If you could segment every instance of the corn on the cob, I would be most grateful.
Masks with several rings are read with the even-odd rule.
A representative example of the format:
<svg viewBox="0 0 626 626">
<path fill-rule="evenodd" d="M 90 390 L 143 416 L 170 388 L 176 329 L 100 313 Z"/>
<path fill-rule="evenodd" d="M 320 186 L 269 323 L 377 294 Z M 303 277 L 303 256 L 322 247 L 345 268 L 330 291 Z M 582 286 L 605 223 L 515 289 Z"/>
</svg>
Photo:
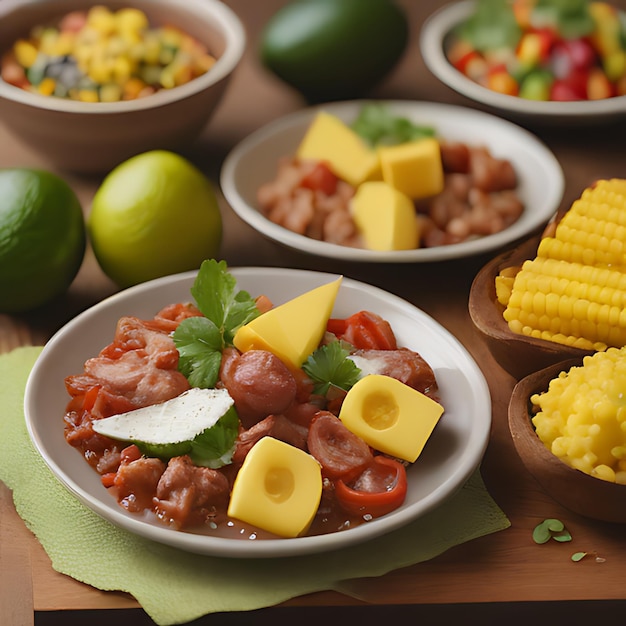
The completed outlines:
<svg viewBox="0 0 626 626">
<path fill-rule="evenodd" d="M 503 316 L 513 332 L 592 350 L 604 350 L 609 346 L 626 346 L 626 179 L 601 180 L 583 193 L 557 225 L 554 236 L 543 238 L 539 245 L 536 259 L 525 262 L 515 277 Z"/>
</svg>

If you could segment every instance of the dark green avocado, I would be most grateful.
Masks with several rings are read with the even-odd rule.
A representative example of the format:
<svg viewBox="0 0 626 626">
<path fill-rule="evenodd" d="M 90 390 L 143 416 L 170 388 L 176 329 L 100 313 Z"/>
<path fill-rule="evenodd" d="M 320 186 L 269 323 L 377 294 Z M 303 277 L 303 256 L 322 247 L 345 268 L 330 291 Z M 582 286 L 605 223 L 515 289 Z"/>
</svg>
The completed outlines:
<svg viewBox="0 0 626 626">
<path fill-rule="evenodd" d="M 279 78 L 302 93 L 309 102 L 318 102 L 356 98 L 364 95 L 383 79 L 400 59 L 408 43 L 409 29 L 405 13 L 392 0 L 296 0 L 282 7 L 268 22 L 261 35 L 260 54 L 262 63 Z"/>
</svg>

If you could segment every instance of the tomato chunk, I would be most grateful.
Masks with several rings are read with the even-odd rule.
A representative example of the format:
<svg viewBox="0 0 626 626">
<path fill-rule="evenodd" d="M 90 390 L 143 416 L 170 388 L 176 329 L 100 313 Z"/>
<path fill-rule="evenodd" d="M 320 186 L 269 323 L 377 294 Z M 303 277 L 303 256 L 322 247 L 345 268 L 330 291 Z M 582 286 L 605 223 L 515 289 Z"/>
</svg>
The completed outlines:
<svg viewBox="0 0 626 626">
<path fill-rule="evenodd" d="M 321 161 L 316 163 L 312 170 L 303 177 L 300 183 L 302 187 L 310 189 L 314 191 L 320 191 L 329 196 L 336 193 L 338 178 L 325 162 Z"/>
<path fill-rule="evenodd" d="M 377 455 L 355 482 L 350 485 L 340 479 L 335 482 L 335 492 L 338 502 L 343 509 L 354 515 L 369 515 L 374 518 L 382 516 L 398 508 L 405 501 L 407 490 L 407 480 L 405 466 L 398 461 L 382 455 Z"/>
<path fill-rule="evenodd" d="M 367 311 L 361 311 L 345 319 L 339 319 L 331 318 L 327 324 L 327 330 L 349 343 L 358 349 L 396 350 L 397 346 L 396 338 L 389 323 L 377 314 Z"/>
</svg>

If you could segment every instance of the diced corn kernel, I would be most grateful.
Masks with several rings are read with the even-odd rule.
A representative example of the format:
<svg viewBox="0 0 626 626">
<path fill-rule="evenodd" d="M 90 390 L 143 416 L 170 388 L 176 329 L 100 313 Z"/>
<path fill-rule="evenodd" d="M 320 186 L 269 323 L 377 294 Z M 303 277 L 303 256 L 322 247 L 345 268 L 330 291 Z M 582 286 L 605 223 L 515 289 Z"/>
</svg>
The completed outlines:
<svg viewBox="0 0 626 626">
<path fill-rule="evenodd" d="M 138 9 L 130 8 L 125 8 L 117 11 L 115 15 L 115 20 L 116 26 L 119 31 L 132 31 L 138 33 L 148 27 L 148 19 L 144 12 Z"/>
<path fill-rule="evenodd" d="M 551 381 L 546 391 L 532 395 L 531 402 L 538 410 L 532 420 L 538 436 L 550 451 L 569 465 L 596 477 L 613 482 L 624 479 L 626 472 L 626 428 L 622 428 L 626 393 L 626 378 L 622 374 L 626 365 L 626 348 L 611 348 L 584 358 L 583 365 L 570 368 Z"/>
<path fill-rule="evenodd" d="M 38 86 L 37 91 L 42 95 L 50 96 L 54 93 L 56 85 L 56 81 L 49 77 L 45 77 Z"/>
<path fill-rule="evenodd" d="M 122 92 L 121 88 L 118 84 L 112 83 L 104 85 L 100 88 L 99 98 L 101 102 L 114 102 L 118 101 L 122 99 Z"/>
<path fill-rule="evenodd" d="M 81 89 L 78 93 L 78 100 L 85 102 L 98 102 L 99 100 L 98 95 L 96 90 L 90 89 Z"/>
<path fill-rule="evenodd" d="M 25 68 L 30 68 L 36 61 L 38 54 L 37 48 L 29 42 L 24 40 L 18 40 L 15 44 L 13 50 L 18 63 Z"/>
<path fill-rule="evenodd" d="M 116 22 L 115 17 L 112 11 L 106 7 L 101 5 L 97 5 L 89 9 L 87 16 L 87 26 L 104 35 L 107 35 L 115 31 L 116 27 Z"/>
</svg>

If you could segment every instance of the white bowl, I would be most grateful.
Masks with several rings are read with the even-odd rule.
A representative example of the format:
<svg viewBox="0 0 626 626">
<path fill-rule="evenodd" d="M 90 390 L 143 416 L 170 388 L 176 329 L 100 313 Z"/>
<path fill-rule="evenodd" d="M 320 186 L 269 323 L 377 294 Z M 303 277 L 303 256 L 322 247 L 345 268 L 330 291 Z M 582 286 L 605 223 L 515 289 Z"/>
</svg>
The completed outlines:
<svg viewBox="0 0 626 626">
<path fill-rule="evenodd" d="M 424 22 L 420 35 L 420 48 L 424 62 L 433 74 L 449 87 L 468 98 L 493 108 L 511 117 L 543 120 L 552 124 L 587 123 L 605 123 L 609 120 L 626 116 L 626 96 L 621 96 L 591 101 L 553 102 L 549 101 L 535 101 L 495 92 L 476 83 L 454 68 L 447 59 L 446 51 L 451 31 L 470 16 L 473 12 L 476 3 L 472 0 L 466 0 L 444 6 L 433 14 Z"/>
<path fill-rule="evenodd" d="M 80 452 L 71 448 L 64 438 L 63 417 L 69 398 L 64 383 L 65 376 L 82 372 L 85 359 L 95 355 L 112 340 L 116 323 L 122 315 L 151 318 L 166 304 L 191 300 L 190 290 L 197 272 L 190 272 L 147 282 L 114 295 L 81 314 L 63 328 L 46 344 L 29 377 L 25 393 L 25 412 L 27 428 L 34 444 L 51 470 L 65 487 L 95 513 L 124 529 L 150 539 L 192 552 L 217 556 L 250 558 L 290 556 L 325 551 L 359 543 L 397 529 L 438 506 L 463 486 L 480 463 L 487 445 L 491 426 L 491 402 L 488 386 L 478 366 L 458 340 L 431 318 L 404 300 L 377 288 L 344 277 L 335 305 L 334 316 L 346 316 L 362 309 L 376 312 L 390 322 L 400 344 L 418 351 L 434 370 L 445 411 L 418 460 L 408 471 L 408 491 L 405 503 L 390 514 L 348 530 L 324 535 L 279 539 L 234 539 L 173 530 L 145 517 L 128 513 L 102 486 L 99 475 L 88 466 Z M 253 295 L 266 294 L 276 305 L 334 279 L 335 275 L 307 271 L 272 268 L 236 268 L 231 270 L 239 287 Z"/>
<path fill-rule="evenodd" d="M 518 176 L 519 194 L 525 205 L 525 211 L 514 224 L 499 233 L 456 244 L 410 250 L 383 252 L 356 248 L 319 241 L 293 232 L 270 221 L 259 209 L 256 198 L 258 188 L 275 177 L 279 158 L 294 154 L 317 110 L 324 110 L 349 123 L 355 119 L 365 100 L 324 104 L 299 111 L 270 123 L 245 139 L 232 150 L 223 164 L 220 181 L 225 198 L 239 217 L 265 236 L 288 247 L 314 255 L 359 262 L 427 262 L 461 258 L 502 248 L 543 227 L 558 209 L 563 196 L 564 176 L 557 159 L 537 137 L 513 123 L 479 111 L 445 104 L 407 101 L 384 101 L 385 106 L 394 114 L 404 116 L 421 125 L 432 126 L 441 138 L 487 147 L 493 155 L 510 160 Z"/>
<path fill-rule="evenodd" d="M 180 149 L 198 137 L 220 101 L 232 74 L 238 65 L 245 49 L 246 35 L 241 21 L 227 5 L 216 0 L 134 0 L 130 5 L 145 12 L 153 25 L 171 23 L 205 44 L 217 58 L 215 65 L 203 75 L 181 86 L 158 92 L 145 98 L 109 103 L 89 103 L 31 93 L 0 80 L 0 118 L 8 130 L 50 162 L 63 169 L 84 172 L 106 172 L 131 156 L 153 149 Z M 87 9 L 95 3 L 88 0 L 1 0 L 0 5 L 0 54 L 9 48 L 19 37 L 27 35 L 33 26 L 48 23 L 71 11 Z M 101 4 L 116 9 L 130 6 L 127 0 L 105 0 Z"/>
</svg>

